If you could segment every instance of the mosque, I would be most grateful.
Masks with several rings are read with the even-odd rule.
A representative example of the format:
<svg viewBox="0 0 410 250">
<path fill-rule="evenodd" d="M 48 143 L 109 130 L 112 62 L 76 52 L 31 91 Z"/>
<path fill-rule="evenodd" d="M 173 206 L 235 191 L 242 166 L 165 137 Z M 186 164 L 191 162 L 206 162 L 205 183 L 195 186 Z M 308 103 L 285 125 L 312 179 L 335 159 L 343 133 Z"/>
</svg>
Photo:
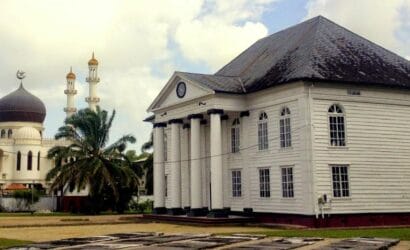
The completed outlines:
<svg viewBox="0 0 410 250">
<path fill-rule="evenodd" d="M 46 115 L 46 108 L 42 100 L 29 92 L 23 85 L 24 72 L 17 71 L 17 78 L 22 81 L 18 89 L 0 99 L 0 195 L 19 189 L 26 189 L 30 188 L 34 185 L 38 188 L 47 189 L 49 185 L 46 180 L 46 176 L 50 169 L 54 167 L 54 160 L 46 158 L 48 150 L 57 145 L 67 145 L 68 141 L 44 138 L 44 122 Z M 100 80 L 98 76 L 98 62 L 93 53 L 92 57 L 88 62 L 89 73 L 86 79 L 89 85 L 89 96 L 84 99 L 88 104 L 90 109 L 95 110 L 100 99 L 97 95 L 97 85 Z M 64 109 L 67 117 L 73 115 L 77 110 L 75 106 L 75 96 L 77 93 L 75 86 L 76 75 L 71 71 L 66 75 L 67 83 L 67 87 L 64 92 L 67 97 L 67 105 Z"/>
</svg>

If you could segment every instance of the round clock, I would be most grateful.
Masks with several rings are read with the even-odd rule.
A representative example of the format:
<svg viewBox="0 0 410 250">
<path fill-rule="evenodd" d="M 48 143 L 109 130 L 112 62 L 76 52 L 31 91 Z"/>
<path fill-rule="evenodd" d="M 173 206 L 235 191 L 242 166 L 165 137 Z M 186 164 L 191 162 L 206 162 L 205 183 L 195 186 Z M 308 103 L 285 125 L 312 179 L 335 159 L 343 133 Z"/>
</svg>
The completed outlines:
<svg viewBox="0 0 410 250">
<path fill-rule="evenodd" d="M 183 82 L 179 82 L 176 89 L 176 93 L 179 98 L 183 98 L 185 96 L 186 92 L 186 84 Z"/>
</svg>

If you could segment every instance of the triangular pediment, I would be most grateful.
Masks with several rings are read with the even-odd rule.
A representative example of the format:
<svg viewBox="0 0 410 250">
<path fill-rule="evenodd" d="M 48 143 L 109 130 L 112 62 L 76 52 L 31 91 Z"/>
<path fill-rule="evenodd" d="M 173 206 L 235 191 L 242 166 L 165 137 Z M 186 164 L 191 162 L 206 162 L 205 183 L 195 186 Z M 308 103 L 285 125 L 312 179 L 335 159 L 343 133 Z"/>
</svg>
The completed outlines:
<svg viewBox="0 0 410 250">
<path fill-rule="evenodd" d="M 215 91 L 209 88 L 205 87 L 193 80 L 186 77 L 184 77 L 183 73 L 175 72 L 148 109 L 148 112 L 151 112 L 160 109 L 176 105 L 182 103 L 190 101 L 204 96 L 210 95 L 215 93 Z M 178 86 L 183 85 L 185 86 Z"/>
</svg>

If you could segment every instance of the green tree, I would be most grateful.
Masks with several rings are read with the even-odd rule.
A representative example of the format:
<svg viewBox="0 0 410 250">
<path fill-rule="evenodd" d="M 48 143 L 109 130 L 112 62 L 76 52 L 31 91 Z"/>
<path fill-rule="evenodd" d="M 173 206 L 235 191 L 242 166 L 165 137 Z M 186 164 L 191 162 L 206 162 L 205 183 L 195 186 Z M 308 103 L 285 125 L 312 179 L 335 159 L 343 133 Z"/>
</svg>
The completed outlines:
<svg viewBox="0 0 410 250">
<path fill-rule="evenodd" d="M 153 147 L 153 134 L 151 131 L 149 140 L 142 145 L 141 150 L 144 153 L 152 149 Z"/>
<path fill-rule="evenodd" d="M 57 139 L 66 139 L 71 143 L 67 146 L 56 146 L 50 149 L 47 156 L 55 160 L 55 167 L 47 175 L 46 179 L 53 182 L 50 187 L 51 191 L 60 190 L 62 186 L 71 191 L 75 190 L 80 191 L 88 187 L 89 191 L 89 196 L 90 212 L 97 213 L 108 207 L 115 209 L 119 212 L 123 212 L 127 203 L 131 198 L 132 192 L 138 187 L 138 180 L 136 175 L 131 168 L 131 163 L 124 153 L 128 143 L 135 143 L 136 139 L 130 135 L 125 135 L 110 145 L 107 145 L 109 138 L 109 134 L 115 115 L 115 111 L 109 116 L 108 112 L 97 107 L 95 112 L 89 109 L 84 109 L 73 115 L 65 120 L 65 125 L 60 127 L 55 137 Z"/>
</svg>

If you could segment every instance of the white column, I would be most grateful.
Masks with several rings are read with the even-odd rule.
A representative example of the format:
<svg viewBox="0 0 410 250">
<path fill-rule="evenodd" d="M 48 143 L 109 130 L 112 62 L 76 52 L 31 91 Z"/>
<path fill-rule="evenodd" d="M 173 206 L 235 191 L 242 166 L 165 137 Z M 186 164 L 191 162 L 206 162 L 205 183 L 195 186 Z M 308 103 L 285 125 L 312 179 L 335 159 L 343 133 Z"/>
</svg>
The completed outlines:
<svg viewBox="0 0 410 250">
<path fill-rule="evenodd" d="M 170 154 L 171 170 L 170 176 L 171 180 L 170 187 L 171 209 L 170 208 L 169 213 L 174 215 L 182 213 L 181 204 L 181 163 L 180 132 L 181 128 L 182 120 L 178 119 L 174 119 L 169 121 L 171 128 L 171 156 Z"/>
<path fill-rule="evenodd" d="M 199 114 L 195 115 L 190 115 L 189 117 L 191 125 L 191 145 L 190 143 L 191 151 L 191 178 L 190 182 L 191 186 L 191 209 L 189 215 L 192 216 L 203 215 L 202 210 L 203 212 L 202 205 L 202 179 L 201 154 L 201 139 L 200 141 L 201 133 L 201 127 L 200 122 L 203 116 Z"/>
<path fill-rule="evenodd" d="M 207 149 L 207 144 L 208 146 L 206 133 L 207 127 L 207 121 L 205 120 L 201 120 L 200 125 L 201 125 L 200 134 L 200 154 L 201 174 L 202 172 L 201 181 L 202 203 L 202 207 L 204 210 L 208 210 L 210 201 L 209 202 L 208 196 L 209 198 L 209 170 L 208 172 L 209 165 L 209 161 L 210 159 L 206 157 L 210 155 Z"/>
<path fill-rule="evenodd" d="M 190 207 L 190 177 L 189 160 L 190 162 L 189 153 L 189 149 L 190 125 L 188 124 L 184 124 L 183 126 L 181 139 L 182 137 L 181 150 L 181 196 L 182 208 L 186 209 Z"/>
<path fill-rule="evenodd" d="M 223 176 L 222 174 L 223 182 L 222 180 L 223 186 L 223 193 L 225 194 L 229 194 L 230 188 L 229 183 L 230 185 L 230 181 L 228 178 L 228 166 L 226 165 L 227 161 L 228 154 L 223 154 L 231 151 L 227 151 L 228 145 L 227 137 L 228 133 L 228 126 L 227 121 L 230 117 L 227 115 L 222 115 L 221 118 L 221 130 L 222 138 L 221 136 L 222 154 L 222 166 Z M 226 199 L 226 197 L 223 197 L 223 207 L 226 208 L 230 207 L 229 199 Z"/>
<path fill-rule="evenodd" d="M 227 215 L 223 210 L 223 181 L 222 148 L 221 113 L 222 115 L 223 110 L 214 109 L 207 112 L 210 116 L 210 152 L 211 158 L 210 162 L 211 170 L 211 206 L 212 212 L 208 215 L 211 217 L 222 217 Z"/>
<path fill-rule="evenodd" d="M 154 167 L 153 171 L 154 177 L 154 213 L 160 214 L 166 212 L 165 205 L 165 180 L 164 147 L 164 127 L 167 125 L 164 123 L 158 123 L 154 125 L 154 129 L 153 133 L 154 139 Z"/>
</svg>

